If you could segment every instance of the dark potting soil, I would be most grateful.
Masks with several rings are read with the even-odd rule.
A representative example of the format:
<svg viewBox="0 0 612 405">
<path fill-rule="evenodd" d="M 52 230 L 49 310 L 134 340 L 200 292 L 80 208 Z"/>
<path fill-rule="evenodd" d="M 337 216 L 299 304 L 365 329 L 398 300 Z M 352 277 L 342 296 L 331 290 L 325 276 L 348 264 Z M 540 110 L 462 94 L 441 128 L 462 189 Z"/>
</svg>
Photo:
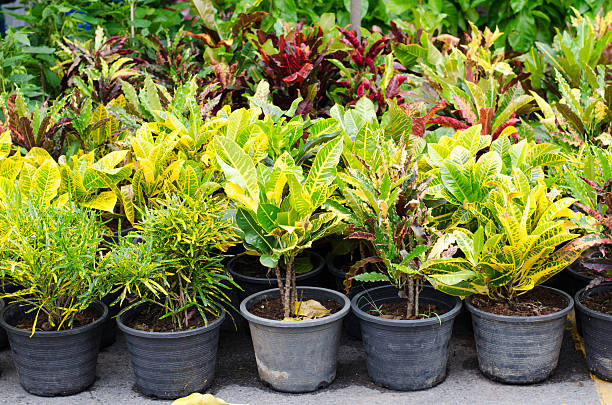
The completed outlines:
<svg viewBox="0 0 612 405">
<path fill-rule="evenodd" d="M 263 266 L 260 262 L 258 256 L 244 254 L 237 257 L 233 264 L 232 270 L 237 273 L 246 276 L 258 278 L 271 278 L 276 279 L 276 275 L 273 269 Z M 310 258 L 309 254 L 307 257 L 302 256 L 298 257 L 296 261 L 306 258 Z M 300 272 L 298 266 L 296 266 L 296 273 L 299 275 L 305 272 Z M 283 270 L 280 274 L 284 274 Z M 314 269 L 313 266 L 310 270 Z"/>
<path fill-rule="evenodd" d="M 173 323 L 171 317 L 160 319 L 164 314 L 163 310 L 160 308 L 148 308 L 141 311 L 137 316 L 126 323 L 130 328 L 148 332 L 176 332 L 195 329 L 198 328 L 203 327 L 217 319 L 217 318 L 209 314 L 205 321 L 200 312 L 194 309 L 189 320 L 188 325 L 181 328 L 176 327 Z"/>
<path fill-rule="evenodd" d="M 518 296 L 512 301 L 501 299 L 493 299 L 487 296 L 479 295 L 472 296 L 471 303 L 474 307 L 486 312 L 499 315 L 514 316 L 537 316 L 551 314 L 562 310 L 566 308 L 568 303 L 565 298 L 544 288 L 538 287 L 528 292 Z"/>
<path fill-rule="evenodd" d="M 589 296 L 580 300 L 583 305 L 595 311 L 605 314 L 612 315 L 612 291 L 606 291 L 601 293 L 589 295 Z"/>
<path fill-rule="evenodd" d="M 371 308 L 368 314 L 386 319 L 403 320 L 411 320 L 431 318 L 441 315 L 449 311 L 445 308 L 440 308 L 435 305 L 429 304 L 419 304 L 419 310 L 420 314 L 418 317 L 411 314 L 408 317 L 407 311 L 408 307 L 406 299 L 401 301 L 396 301 L 384 303 L 376 308 Z"/>
<path fill-rule="evenodd" d="M 273 320 L 284 320 L 284 312 L 282 302 L 280 298 L 264 298 L 249 309 L 249 312 L 254 315 L 263 318 Z M 318 300 L 326 309 L 330 310 L 331 314 L 339 312 L 342 308 L 342 305 L 333 300 L 324 300 L 322 301 Z M 299 297 L 300 300 L 306 300 L 306 298 Z"/>
<path fill-rule="evenodd" d="M 67 322 L 64 323 L 59 330 L 66 330 L 73 329 L 87 325 L 95 321 L 100 317 L 96 312 L 90 310 L 86 310 L 77 314 L 74 319 L 71 328 Z M 57 331 L 58 329 L 52 326 L 46 315 L 41 312 L 38 317 L 36 323 L 35 331 Z M 20 329 L 27 330 L 32 330 L 34 325 L 35 313 L 27 314 L 25 319 L 20 320 L 15 326 Z"/>
</svg>

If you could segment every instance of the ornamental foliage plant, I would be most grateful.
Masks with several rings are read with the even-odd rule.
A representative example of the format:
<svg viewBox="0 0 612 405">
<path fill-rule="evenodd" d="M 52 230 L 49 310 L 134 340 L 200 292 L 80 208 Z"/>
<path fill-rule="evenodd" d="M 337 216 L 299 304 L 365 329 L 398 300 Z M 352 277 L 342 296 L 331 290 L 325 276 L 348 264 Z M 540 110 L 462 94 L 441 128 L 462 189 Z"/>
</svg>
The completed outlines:
<svg viewBox="0 0 612 405">
<path fill-rule="evenodd" d="M 0 213 L 0 245 L 2 249 L 1 273 L 4 280 L 8 280 L 17 287 L 16 291 L 1 296 L 26 307 L 26 315 L 34 318 L 31 326 L 32 332 L 70 329 L 80 325 L 78 319 L 106 289 L 105 280 L 101 277 L 104 261 L 97 253 L 103 236 L 103 226 L 95 213 L 72 206 L 60 208 L 34 204 L 21 198 L 18 192 L 10 198 L 4 199 Z"/>
<path fill-rule="evenodd" d="M 490 192 L 482 202 L 465 203 L 464 208 L 478 220 L 474 228 L 458 227 L 439 240 L 434 248 L 435 253 L 425 265 L 428 279 L 434 287 L 448 294 L 464 297 L 473 294 L 485 294 L 496 299 L 512 300 L 546 281 L 577 259 L 580 255 L 597 237 L 593 233 L 580 237 L 578 222 L 580 215 L 569 208 L 576 200 L 572 198 L 559 198 L 555 190 L 548 191 L 546 186 L 540 183 L 532 187 L 516 172 L 513 177 L 513 184 L 501 184 Z M 461 255 L 453 254 L 460 249 Z"/>
<path fill-rule="evenodd" d="M 271 162 L 265 158 L 270 154 L 264 150 L 257 155 L 249 153 L 249 147 L 253 147 L 252 142 L 246 141 L 249 132 L 236 130 L 243 114 L 231 114 L 228 129 L 235 130 L 215 137 L 214 144 L 218 163 L 226 176 L 225 193 L 236 205 L 235 222 L 246 249 L 257 253 L 263 266 L 274 269 L 281 295 L 285 318 L 294 316 L 297 297 L 295 258 L 319 239 L 331 233 L 338 231 L 341 225 L 341 217 L 325 208 L 334 189 L 332 185 L 337 173 L 337 167 L 343 147 L 342 138 L 338 137 L 323 144 L 316 153 L 307 175 L 288 151 L 284 151 Z M 270 135 L 275 126 L 261 126 L 262 136 Z"/>
<path fill-rule="evenodd" d="M 226 291 L 237 286 L 223 270 L 222 261 L 228 248 L 236 243 L 236 237 L 232 229 L 231 219 L 226 216 L 227 201 L 207 194 L 193 197 L 186 195 L 168 195 L 154 208 L 146 209 L 136 232 L 120 239 L 109 254 L 105 275 L 112 287 L 112 293 L 118 293 L 117 303 L 125 304 L 123 312 L 142 306 L 141 311 L 150 311 L 161 320 L 168 318 L 173 330 L 187 330 L 199 325 L 196 315 L 200 315 L 205 324 L 218 317 L 230 305 Z M 143 328 L 152 327 L 146 324 Z"/>
<path fill-rule="evenodd" d="M 417 164 L 411 149 L 404 139 L 397 142 L 385 136 L 385 132 L 374 124 L 367 123 L 357 134 L 351 148 L 346 150 L 344 156 L 347 163 L 347 170 L 339 173 L 337 182 L 348 209 L 346 234 L 348 238 L 365 241 L 372 255 L 361 259 L 352 266 L 347 277 L 360 281 L 388 281 L 398 289 L 403 297 L 407 298 L 407 316 L 420 317 L 419 294 L 423 287 L 425 279 L 421 267 L 425 260 L 427 252 L 433 240 L 427 227 L 427 219 L 429 211 L 424 202 L 427 187 L 430 179 L 419 180 Z M 375 267 L 377 271 L 364 271 L 368 266 Z"/>
</svg>

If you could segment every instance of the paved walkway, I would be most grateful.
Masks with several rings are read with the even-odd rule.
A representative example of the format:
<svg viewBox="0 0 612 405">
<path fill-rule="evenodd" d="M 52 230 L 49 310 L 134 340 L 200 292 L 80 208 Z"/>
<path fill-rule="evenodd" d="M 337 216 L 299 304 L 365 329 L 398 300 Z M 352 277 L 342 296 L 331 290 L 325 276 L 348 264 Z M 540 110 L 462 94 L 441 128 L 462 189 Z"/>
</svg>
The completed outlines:
<svg viewBox="0 0 612 405">
<path fill-rule="evenodd" d="M 443 383 L 429 390 L 406 393 L 396 392 L 377 387 L 369 381 L 365 363 L 365 355 L 360 342 L 344 335 L 339 354 L 338 377 L 332 385 L 315 393 L 296 395 L 278 393 L 267 388 L 258 380 L 254 357 L 249 335 L 224 331 L 221 336 L 216 381 L 208 391 L 229 402 L 256 405 L 402 405 L 406 404 L 439 405 L 612 405 L 612 384 L 593 380 L 586 369 L 579 342 L 574 341 L 570 321 L 567 329 L 558 369 L 548 381 L 536 385 L 522 386 L 505 385 L 492 382 L 481 375 L 478 369 L 472 334 L 465 319 L 461 317 L 456 322 L 449 365 L 448 378 Z M 171 402 L 149 399 L 135 391 L 125 343 L 121 335 L 117 342 L 100 354 L 98 369 L 99 378 L 91 389 L 78 395 L 64 398 L 40 398 L 28 394 L 21 388 L 8 350 L 0 352 L 0 405 L 75 405 L 79 404 L 130 405 L 165 405 Z"/>
</svg>

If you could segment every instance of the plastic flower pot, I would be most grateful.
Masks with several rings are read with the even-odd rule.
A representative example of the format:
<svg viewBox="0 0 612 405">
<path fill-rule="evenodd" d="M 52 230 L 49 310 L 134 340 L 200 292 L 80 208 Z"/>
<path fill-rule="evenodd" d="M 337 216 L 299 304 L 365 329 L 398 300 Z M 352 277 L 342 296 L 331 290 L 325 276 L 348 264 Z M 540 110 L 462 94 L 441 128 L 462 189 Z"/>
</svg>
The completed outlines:
<svg viewBox="0 0 612 405">
<path fill-rule="evenodd" d="M 581 320 L 587 366 L 592 373 L 605 380 L 612 382 L 612 315 L 602 313 L 591 309 L 585 306 L 582 302 L 586 297 L 604 292 L 608 292 L 612 290 L 612 283 L 607 283 L 592 288 L 588 290 L 583 289 L 577 292 L 575 296 L 575 301 L 576 305 L 575 309 L 577 317 Z"/>
<path fill-rule="evenodd" d="M 116 299 L 119 295 L 119 292 L 118 292 L 102 297 L 102 302 L 108 306 L 109 310 L 109 316 L 108 318 L 101 327 L 102 330 L 101 335 L 101 341 L 100 350 L 104 349 L 110 346 L 115 343 L 116 339 L 117 331 L 117 324 L 114 318 L 118 315 L 121 309 L 119 304 L 111 305 Z"/>
<path fill-rule="evenodd" d="M 26 391 L 35 395 L 44 396 L 59 396 L 75 394 L 85 390 L 94 383 L 96 376 L 96 367 L 101 335 L 101 324 L 108 318 L 108 308 L 102 302 L 94 302 L 91 307 L 100 317 L 90 324 L 72 329 L 59 331 L 38 331 L 32 335 L 30 330 L 21 329 L 13 326 L 26 316 L 24 307 L 16 303 L 8 305 L 0 314 L 0 325 L 6 330 L 10 343 L 13 358 L 21 384 Z"/>
<path fill-rule="evenodd" d="M 125 334 L 130 358 L 138 390 L 145 395 L 163 399 L 173 399 L 189 395 L 194 392 L 202 391 L 209 387 L 214 379 L 220 327 L 226 317 L 225 313 L 206 326 L 184 331 L 172 332 L 149 332 L 135 329 L 126 325 L 138 314 L 138 309 L 123 313 L 117 319 L 117 323 L 120 330 Z"/>
<path fill-rule="evenodd" d="M 0 349 L 3 349 L 9 346 L 8 336 L 7 335 L 5 330 L 4 329 L 0 329 Z M 5 307 L 4 299 L 0 299 L 0 313 L 2 312 Z"/>
<path fill-rule="evenodd" d="M 369 289 L 358 294 L 351 300 L 352 310 L 360 321 L 363 344 L 365 349 L 368 373 L 374 383 L 394 390 L 411 391 L 429 388 L 442 382 L 446 377 L 449 344 L 454 320 L 459 313 L 462 305 L 460 300 L 437 291 L 430 287 L 424 287 L 419 297 L 420 304 L 434 304 L 440 308 L 445 308 L 448 312 L 432 318 L 412 320 L 402 320 L 386 319 L 370 314 L 368 310 L 374 306 L 398 300 L 398 289 L 390 285 Z"/>
<path fill-rule="evenodd" d="M 519 384 L 526 384 L 539 382 L 548 378 L 556 368 L 562 343 L 567 315 L 573 308 L 573 299 L 563 291 L 548 287 L 541 286 L 538 288 L 545 288 L 565 298 L 567 305 L 563 310 L 551 314 L 538 316 L 513 316 L 499 315 L 483 311 L 472 306 L 470 296 L 465 300 L 466 308 L 471 312 L 479 365 L 481 372 L 492 380 L 506 383 Z"/>
<path fill-rule="evenodd" d="M 247 297 L 255 293 L 278 287 L 276 276 L 273 274 L 268 278 L 253 277 L 246 275 L 240 273 L 239 260 L 244 255 L 237 255 L 229 261 L 226 268 L 230 272 L 235 282 L 244 289 L 238 292 L 239 299 L 243 300 Z M 306 273 L 297 275 L 296 280 L 297 285 L 308 286 L 318 286 L 320 282 L 320 275 L 325 266 L 325 261 L 323 257 L 316 252 L 308 250 L 303 253 L 309 255 L 313 264 L 313 269 Z M 255 256 L 253 260 L 259 260 Z"/>
<path fill-rule="evenodd" d="M 259 376 L 266 384 L 279 391 L 295 393 L 314 391 L 331 383 L 336 377 L 337 354 L 342 326 L 342 320 L 350 311 L 350 302 L 347 297 L 337 291 L 314 287 L 298 287 L 298 296 L 304 300 L 313 299 L 321 301 L 333 300 L 342 306 L 340 311 L 322 318 L 302 321 L 281 321 L 262 318 L 251 314 L 250 309 L 265 298 L 277 298 L 281 295 L 278 289 L 272 289 L 256 293 L 243 300 L 240 305 L 240 311 L 249 323 Z"/>
</svg>

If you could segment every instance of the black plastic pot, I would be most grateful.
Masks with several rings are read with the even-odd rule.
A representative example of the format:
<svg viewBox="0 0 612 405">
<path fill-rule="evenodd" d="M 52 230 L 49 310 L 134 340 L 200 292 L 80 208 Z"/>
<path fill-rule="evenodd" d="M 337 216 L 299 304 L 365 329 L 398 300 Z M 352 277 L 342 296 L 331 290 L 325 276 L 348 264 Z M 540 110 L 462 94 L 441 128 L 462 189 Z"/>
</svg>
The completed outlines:
<svg viewBox="0 0 612 405">
<path fill-rule="evenodd" d="M 253 294 L 273 288 L 278 288 L 277 280 L 275 276 L 268 278 L 261 278 L 243 275 L 239 271 L 236 267 L 239 259 L 243 255 L 238 255 L 231 259 L 225 268 L 230 272 L 235 282 L 244 290 L 238 292 L 239 300 L 241 301 Z M 322 256 L 315 252 L 311 251 L 305 251 L 304 254 L 310 255 L 313 260 L 313 269 L 306 273 L 297 275 L 296 280 L 297 285 L 304 286 L 319 286 L 320 280 L 320 275 L 325 266 L 325 261 Z"/>
<path fill-rule="evenodd" d="M 139 391 L 148 396 L 164 399 L 172 399 L 185 396 L 195 392 L 202 391 L 209 387 L 214 378 L 220 327 L 225 318 L 225 313 L 207 326 L 185 331 L 175 332 L 147 332 L 131 328 L 126 325 L 137 313 L 137 310 L 124 313 L 117 317 L 117 323 L 120 330 L 125 334 L 132 366 Z"/>
<path fill-rule="evenodd" d="M 467 309 L 471 312 L 479 365 L 481 372 L 490 379 L 506 383 L 525 384 L 540 382 L 548 378 L 556 368 L 562 343 L 567 315 L 573 308 L 573 299 L 563 291 L 548 287 L 541 286 L 538 288 L 546 288 L 566 299 L 567 305 L 564 309 L 552 314 L 526 317 L 497 315 L 480 310 L 471 305 L 469 296 L 465 301 Z"/>
<path fill-rule="evenodd" d="M 347 256 L 330 256 L 327 261 L 327 267 L 329 272 L 332 276 L 334 281 L 334 289 L 342 293 L 345 292 L 344 282 L 346 278 L 346 273 L 341 269 L 347 260 Z M 360 322 L 352 310 L 345 318 L 343 323 L 345 331 L 352 337 L 358 339 L 362 338 L 361 333 Z M 389 284 L 385 282 L 379 282 L 363 283 L 353 279 L 348 295 L 349 299 L 351 299 L 358 294 L 368 289 Z"/>
<path fill-rule="evenodd" d="M 4 329 L 0 329 L 0 349 L 8 348 L 9 344 L 8 337 L 5 330 Z M 5 306 L 4 300 L 0 298 L 0 313 L 2 312 Z"/>
<path fill-rule="evenodd" d="M 108 318 L 101 327 L 102 330 L 101 335 L 101 341 L 100 350 L 104 349 L 110 346 L 115 343 L 116 339 L 117 331 L 117 323 L 115 318 L 119 313 L 121 309 L 120 304 L 110 305 L 115 301 L 119 294 L 118 292 L 103 297 L 102 302 L 108 306 L 109 310 L 109 316 Z"/>
<path fill-rule="evenodd" d="M 575 298 L 577 319 L 581 320 L 586 358 L 587 365 L 590 371 L 602 379 L 612 382 L 612 315 L 600 313 L 587 307 L 582 304 L 581 299 L 606 291 L 612 291 L 612 283 L 607 283 L 592 288 L 587 291 L 583 289 L 576 293 Z"/>
<path fill-rule="evenodd" d="M 262 380 L 276 390 L 295 393 L 314 391 L 329 384 L 335 379 L 336 373 L 337 353 L 341 334 L 342 320 L 350 310 L 350 302 L 347 297 L 337 291 L 314 287 L 298 287 L 298 294 L 302 299 L 333 300 L 342 306 L 341 311 L 319 319 L 300 321 L 283 321 L 271 320 L 255 316 L 248 311 L 264 298 L 278 298 L 280 294 L 278 288 L 256 293 L 246 298 L 240 305 L 240 311 L 249 323 L 259 375 Z"/>
<path fill-rule="evenodd" d="M 26 316 L 24 307 L 16 303 L 8 305 L 0 314 L 0 324 L 7 332 L 15 365 L 22 387 L 30 393 L 41 396 L 61 396 L 75 394 L 85 390 L 94 383 L 96 376 L 96 366 L 101 336 L 100 331 L 100 325 L 108 318 L 108 309 L 102 302 L 95 302 L 91 307 L 102 316 L 90 324 L 69 330 L 59 331 L 37 332 L 31 337 L 31 331 L 17 328 L 13 325 Z"/>
<path fill-rule="evenodd" d="M 129 233 L 135 231 L 135 229 L 133 226 L 129 226 L 125 228 L 122 228 L 120 234 L 119 231 L 115 231 L 114 230 L 113 235 L 105 235 L 103 236 L 104 242 L 109 243 L 107 244 L 117 243 L 119 239 L 120 236 L 123 237 L 127 236 Z"/>
<path fill-rule="evenodd" d="M 386 319 L 366 313 L 374 304 L 378 305 L 398 300 L 398 290 L 392 286 L 381 286 L 361 292 L 352 299 L 351 304 L 352 310 L 360 320 L 363 343 L 366 353 L 368 373 L 374 383 L 394 390 L 411 391 L 429 388 L 443 381 L 446 377 L 448 353 L 454 318 L 459 314 L 462 305 L 459 299 L 439 292 L 430 287 L 425 287 L 418 298 L 421 304 L 434 304 L 449 311 L 438 317 L 414 320 L 400 320 Z"/>
</svg>

